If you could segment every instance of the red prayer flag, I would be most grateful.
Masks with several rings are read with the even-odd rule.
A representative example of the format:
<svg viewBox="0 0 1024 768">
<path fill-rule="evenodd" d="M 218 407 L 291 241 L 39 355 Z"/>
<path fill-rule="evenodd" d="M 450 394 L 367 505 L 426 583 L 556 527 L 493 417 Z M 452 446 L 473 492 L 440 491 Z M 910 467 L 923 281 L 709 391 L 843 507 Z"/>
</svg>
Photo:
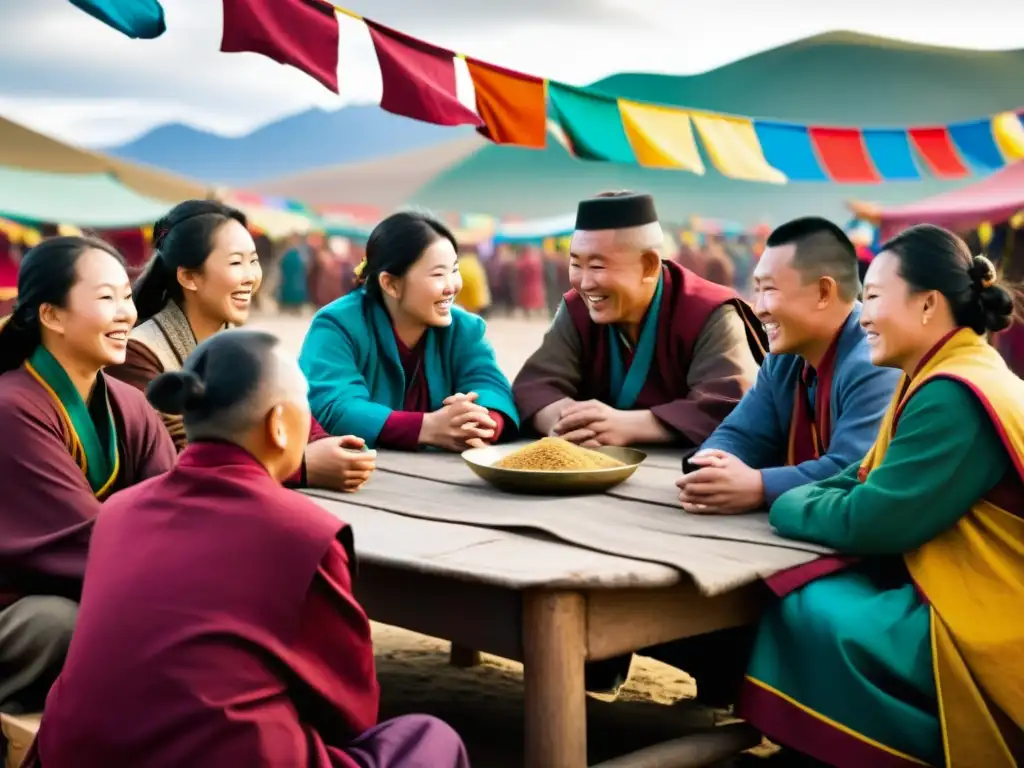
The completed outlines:
<svg viewBox="0 0 1024 768">
<path fill-rule="evenodd" d="M 879 183 L 880 178 L 869 156 L 862 134 L 859 129 L 810 127 L 809 132 L 818 155 L 828 175 L 833 181 L 841 183 Z"/>
<path fill-rule="evenodd" d="M 960 158 L 947 128 L 943 127 L 915 128 L 908 131 L 911 142 L 922 158 L 931 173 L 940 178 L 953 179 L 962 178 L 969 175 L 969 171 Z"/>
<path fill-rule="evenodd" d="M 383 95 L 380 106 L 390 112 L 425 122 L 449 126 L 468 124 L 476 126 L 482 125 L 480 117 L 458 100 L 456 86 L 456 77 L 453 52 L 414 38 L 370 20 L 366 21 L 377 55 L 383 82 Z"/>
<path fill-rule="evenodd" d="M 542 149 L 546 146 L 546 101 L 544 79 L 516 72 L 472 59 L 467 58 L 466 63 L 475 89 L 477 110 L 485 125 L 478 129 L 481 134 L 495 143 Z"/>
<path fill-rule="evenodd" d="M 221 52 L 254 52 L 265 56 L 279 63 L 292 66 L 305 72 L 338 94 L 339 27 L 334 8 L 322 0 L 223 0 L 224 21 Z"/>
</svg>

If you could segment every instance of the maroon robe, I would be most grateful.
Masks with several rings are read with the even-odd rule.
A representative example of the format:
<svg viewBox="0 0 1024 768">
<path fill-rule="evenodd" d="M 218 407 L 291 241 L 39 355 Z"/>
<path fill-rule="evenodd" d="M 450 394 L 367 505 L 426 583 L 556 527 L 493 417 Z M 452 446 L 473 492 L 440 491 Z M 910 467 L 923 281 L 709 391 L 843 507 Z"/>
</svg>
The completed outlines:
<svg viewBox="0 0 1024 768">
<path fill-rule="evenodd" d="M 249 453 L 225 442 L 189 445 L 173 471 L 112 497 L 97 522 L 76 629 L 63 671 L 51 690 L 28 765 L 49 768 L 213 768 L 269 766 L 296 768 L 367 768 L 371 766 L 469 768 L 460 738 L 440 721 L 416 715 L 376 725 L 379 695 L 368 619 L 352 593 L 353 540 L 349 527 L 311 500 L 278 485 Z"/>
<path fill-rule="evenodd" d="M 544 290 L 544 265 L 539 251 L 534 248 L 527 248 L 519 256 L 515 263 L 516 277 L 518 285 L 517 297 L 519 308 L 528 311 L 544 309 L 546 305 Z"/>
<path fill-rule="evenodd" d="M 425 345 L 424 338 L 412 350 L 394 334 L 395 339 L 406 382 L 406 391 L 402 411 L 392 411 L 381 429 L 377 442 L 380 447 L 401 450 L 417 450 L 424 415 L 430 411 L 430 394 L 423 364 Z M 497 442 L 502 435 L 505 423 L 503 415 L 494 409 L 487 411 L 497 425 L 494 435 L 489 442 Z"/>
<path fill-rule="evenodd" d="M 19 598 L 31 595 L 55 595 L 75 600 L 79 598 L 93 523 L 102 505 L 67 447 L 71 438 L 52 397 L 23 367 L 0 375 L 0 431 L 6 446 L 0 453 L 0 475 L 5 483 L 0 499 L 0 607 L 5 607 Z M 107 391 L 119 447 L 119 471 L 110 493 L 163 473 L 173 467 L 177 457 L 171 440 L 159 417 L 141 394 L 129 386 L 102 374 Z"/>
<path fill-rule="evenodd" d="M 654 357 L 644 384 L 632 408 L 648 410 L 692 444 L 699 445 L 733 409 L 756 376 L 756 364 L 762 362 L 767 345 L 762 326 L 749 306 L 732 290 L 712 283 L 668 260 L 663 263 L 663 283 Z M 521 418 L 525 421 L 550 404 L 568 396 L 579 401 L 595 399 L 612 404 L 608 326 L 592 322 L 584 299 L 573 289 L 564 295 L 565 307 L 579 341 L 579 360 L 574 362 L 578 384 L 568 392 L 565 377 L 556 372 L 555 358 L 570 354 L 559 349 L 561 341 L 548 352 L 543 347 L 524 365 L 513 386 Z M 707 351 L 713 369 L 697 396 L 691 397 L 688 376 L 696 343 L 713 313 L 724 305 L 732 305 L 743 320 L 748 349 L 713 348 Z M 632 351 L 620 346 L 623 363 L 630 365 Z"/>
</svg>

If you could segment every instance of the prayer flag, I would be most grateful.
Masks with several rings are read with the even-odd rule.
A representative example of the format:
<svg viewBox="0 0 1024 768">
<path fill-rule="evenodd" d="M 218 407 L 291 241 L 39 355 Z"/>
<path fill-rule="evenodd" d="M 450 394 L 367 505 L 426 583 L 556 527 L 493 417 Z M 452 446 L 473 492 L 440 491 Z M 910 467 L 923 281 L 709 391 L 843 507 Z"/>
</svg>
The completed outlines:
<svg viewBox="0 0 1024 768">
<path fill-rule="evenodd" d="M 725 176 L 742 180 L 784 184 L 787 180 L 784 174 L 767 162 L 751 120 L 742 118 L 702 113 L 691 113 L 691 118 L 715 167 Z"/>
<path fill-rule="evenodd" d="M 753 125 L 767 164 L 776 168 L 792 181 L 827 181 L 828 177 L 822 168 L 806 126 L 802 125 L 756 120 Z"/>
<path fill-rule="evenodd" d="M 153 39 L 162 35 L 166 29 L 163 7 L 157 0 L 70 0 L 73 5 L 132 39 Z"/>
<path fill-rule="evenodd" d="M 224 22 L 221 52 L 251 52 L 263 55 L 279 63 L 292 66 L 305 72 L 338 94 L 339 27 L 333 6 L 321 0 L 223 0 Z"/>
<path fill-rule="evenodd" d="M 475 91 L 476 110 L 485 125 L 478 129 L 485 137 L 496 143 L 543 149 L 546 145 L 546 128 L 547 114 L 545 88 L 543 79 L 519 73 L 473 59 L 467 58 L 466 63 Z"/>
<path fill-rule="evenodd" d="M 868 155 L 863 136 L 859 129 L 851 128 L 838 128 L 810 127 L 809 131 L 819 156 L 829 176 L 833 181 L 843 183 L 878 183 L 880 179 L 877 171 Z"/>
<path fill-rule="evenodd" d="M 864 145 L 873 165 L 883 180 L 916 180 L 922 177 L 914 160 L 907 132 L 903 129 L 867 129 L 863 131 Z"/>
<path fill-rule="evenodd" d="M 971 165 L 982 171 L 992 171 L 1003 167 L 1006 163 L 993 135 L 992 121 L 988 118 L 983 119 L 949 125 L 949 133 L 961 155 Z"/>
<path fill-rule="evenodd" d="M 553 81 L 548 81 L 549 101 L 555 118 L 570 142 L 573 154 L 582 159 L 635 164 L 635 155 L 624 130 L 617 101 L 610 97 Z"/>
<path fill-rule="evenodd" d="M 969 171 L 961 159 L 953 143 L 947 128 L 943 127 L 931 127 L 927 128 L 914 128 L 907 130 L 910 140 L 930 172 L 939 178 L 950 179 L 957 179 L 968 175 Z"/>
<path fill-rule="evenodd" d="M 706 171 L 695 140 L 689 114 L 684 110 L 639 103 L 620 99 L 618 104 L 623 127 L 639 164 L 645 167 L 686 170 L 702 176 Z"/>
<path fill-rule="evenodd" d="M 366 20 L 377 55 L 383 84 L 383 94 L 380 105 L 384 109 L 395 114 L 434 124 L 451 126 L 467 124 L 478 126 L 482 124 L 480 116 L 459 100 L 453 52 L 411 37 L 370 20 Z"/>
<path fill-rule="evenodd" d="M 1016 113 L 1006 112 L 995 116 L 992 120 L 992 131 L 998 147 L 1008 164 L 1024 159 L 1024 122 Z"/>
</svg>

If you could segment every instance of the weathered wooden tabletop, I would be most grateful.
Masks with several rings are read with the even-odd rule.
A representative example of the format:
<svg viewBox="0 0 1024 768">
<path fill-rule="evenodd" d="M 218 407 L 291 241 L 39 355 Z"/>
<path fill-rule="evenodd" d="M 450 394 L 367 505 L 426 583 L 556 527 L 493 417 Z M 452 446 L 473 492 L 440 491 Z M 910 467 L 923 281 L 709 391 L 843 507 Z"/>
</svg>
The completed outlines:
<svg viewBox="0 0 1024 768">
<path fill-rule="evenodd" d="M 729 516 L 688 515 L 679 507 L 674 482 L 679 474 L 679 459 L 668 452 L 654 452 L 630 479 L 604 494 L 569 497 L 516 495 L 500 492 L 477 478 L 456 454 L 378 452 L 378 472 L 357 494 L 342 494 L 317 490 L 306 491 L 325 507 L 353 525 L 360 556 L 414 568 L 518 588 L 547 584 L 561 586 L 663 586 L 678 581 L 681 573 L 690 576 L 704 594 L 720 594 L 783 569 L 807 562 L 828 549 L 780 538 L 773 533 L 764 513 Z"/>
</svg>

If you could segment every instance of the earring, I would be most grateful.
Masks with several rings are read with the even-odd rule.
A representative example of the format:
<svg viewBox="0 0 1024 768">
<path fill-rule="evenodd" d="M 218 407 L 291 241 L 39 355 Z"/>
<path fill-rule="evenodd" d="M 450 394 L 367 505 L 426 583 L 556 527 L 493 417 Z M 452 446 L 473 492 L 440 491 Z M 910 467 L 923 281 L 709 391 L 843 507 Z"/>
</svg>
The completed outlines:
<svg viewBox="0 0 1024 768">
<path fill-rule="evenodd" d="M 923 314 L 921 320 L 922 326 L 926 326 L 928 323 L 928 316 Z"/>
</svg>

